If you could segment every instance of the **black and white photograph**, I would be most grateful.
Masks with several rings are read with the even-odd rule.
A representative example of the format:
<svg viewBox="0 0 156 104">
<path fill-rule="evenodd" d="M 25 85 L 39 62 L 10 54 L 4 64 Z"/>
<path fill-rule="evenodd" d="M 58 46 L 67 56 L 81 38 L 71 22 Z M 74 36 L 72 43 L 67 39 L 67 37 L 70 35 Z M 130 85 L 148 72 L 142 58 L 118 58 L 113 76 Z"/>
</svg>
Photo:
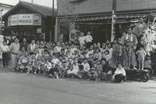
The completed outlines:
<svg viewBox="0 0 156 104">
<path fill-rule="evenodd" d="M 0 104 L 156 104 L 156 0 L 0 0 Z"/>
</svg>

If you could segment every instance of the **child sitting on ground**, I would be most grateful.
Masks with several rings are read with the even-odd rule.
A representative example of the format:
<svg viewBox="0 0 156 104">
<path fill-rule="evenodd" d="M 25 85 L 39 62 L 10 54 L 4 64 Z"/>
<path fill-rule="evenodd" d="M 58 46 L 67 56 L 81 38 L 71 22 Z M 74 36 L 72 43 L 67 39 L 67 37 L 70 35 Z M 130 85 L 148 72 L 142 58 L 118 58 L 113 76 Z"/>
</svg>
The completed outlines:
<svg viewBox="0 0 156 104">
<path fill-rule="evenodd" d="M 87 59 L 84 59 L 83 63 L 81 64 L 83 67 L 82 71 L 81 69 L 79 73 L 81 77 L 81 78 L 85 78 L 86 80 L 89 70 L 90 70 L 90 66 Z"/>
<path fill-rule="evenodd" d="M 58 64 L 56 64 L 52 62 L 51 64 L 51 68 L 49 67 L 50 68 L 48 72 L 48 75 L 49 77 L 58 79 L 59 77 L 59 75 Z"/>
<path fill-rule="evenodd" d="M 102 66 L 102 70 L 100 80 L 110 81 L 112 78 L 112 72 L 113 70 L 112 69 L 106 61 L 106 59 L 102 59 L 101 62 Z"/>
<path fill-rule="evenodd" d="M 34 73 L 35 65 L 36 58 L 34 54 L 30 56 L 29 55 L 29 60 L 27 73 Z"/>
<path fill-rule="evenodd" d="M 113 75 L 112 80 L 113 78 L 113 81 L 120 83 L 124 81 L 126 78 L 126 72 L 124 68 L 123 68 L 121 64 L 119 64 Z"/>
<path fill-rule="evenodd" d="M 28 55 L 26 53 L 22 54 L 19 58 L 17 67 L 17 71 L 22 72 L 26 72 L 28 69 L 28 62 L 29 64 Z"/>
<path fill-rule="evenodd" d="M 93 66 L 88 73 L 88 79 L 91 80 L 98 80 L 98 74 L 95 68 Z"/>
<path fill-rule="evenodd" d="M 100 79 L 101 75 L 102 69 L 101 61 L 98 61 L 94 64 L 96 64 L 95 67 L 95 69 L 98 75 L 98 79 Z"/>
<path fill-rule="evenodd" d="M 63 59 L 61 62 L 60 69 L 60 76 L 61 78 L 65 78 L 67 74 L 67 71 L 69 67 L 68 65 L 69 65 L 67 60 Z"/>
<path fill-rule="evenodd" d="M 50 70 L 51 70 L 52 66 L 51 62 L 48 60 L 47 59 L 44 65 L 46 66 L 44 67 L 45 69 L 44 68 L 45 71 L 47 75 Z"/>
<path fill-rule="evenodd" d="M 67 71 L 67 77 L 70 78 L 79 78 L 78 71 L 79 73 L 79 67 L 78 60 L 76 59 L 74 59 L 74 61 L 70 70 Z"/>
</svg>

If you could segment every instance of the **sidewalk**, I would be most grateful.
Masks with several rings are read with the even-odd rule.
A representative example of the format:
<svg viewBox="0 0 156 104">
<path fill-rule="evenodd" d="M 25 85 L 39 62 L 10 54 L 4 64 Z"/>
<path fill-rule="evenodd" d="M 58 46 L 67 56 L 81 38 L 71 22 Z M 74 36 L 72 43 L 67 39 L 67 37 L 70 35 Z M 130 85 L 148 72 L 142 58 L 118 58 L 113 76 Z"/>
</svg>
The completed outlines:
<svg viewBox="0 0 156 104">
<path fill-rule="evenodd" d="M 12 72 L 11 68 L 9 67 L 11 66 L 9 66 L 5 68 L 4 69 L 1 61 L 0 62 L 0 72 Z"/>
<path fill-rule="evenodd" d="M 150 79 L 156 81 L 156 76 L 152 76 L 152 79 Z"/>
</svg>

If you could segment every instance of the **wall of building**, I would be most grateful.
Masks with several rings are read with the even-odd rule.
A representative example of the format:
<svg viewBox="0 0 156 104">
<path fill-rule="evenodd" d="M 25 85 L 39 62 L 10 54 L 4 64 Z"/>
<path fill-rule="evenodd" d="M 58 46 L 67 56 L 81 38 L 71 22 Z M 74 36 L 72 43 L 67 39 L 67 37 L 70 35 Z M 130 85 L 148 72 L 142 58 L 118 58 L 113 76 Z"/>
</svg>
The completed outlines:
<svg viewBox="0 0 156 104">
<path fill-rule="evenodd" d="M 112 1 L 114 0 L 85 0 L 84 2 L 78 3 L 72 3 L 70 2 L 75 0 L 58 0 L 58 15 L 65 15 L 80 14 L 95 13 L 110 12 L 112 8 Z M 132 10 L 145 9 L 149 9 L 156 8 L 156 0 L 116 0 L 117 2 L 117 11 Z"/>
</svg>

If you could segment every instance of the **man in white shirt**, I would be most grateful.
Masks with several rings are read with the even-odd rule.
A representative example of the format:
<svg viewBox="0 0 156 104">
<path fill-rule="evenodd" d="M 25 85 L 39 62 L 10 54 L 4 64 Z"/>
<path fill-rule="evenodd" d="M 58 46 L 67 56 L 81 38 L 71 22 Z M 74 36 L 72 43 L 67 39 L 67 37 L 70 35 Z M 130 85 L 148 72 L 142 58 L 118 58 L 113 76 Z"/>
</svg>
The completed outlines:
<svg viewBox="0 0 156 104">
<path fill-rule="evenodd" d="M 18 62 L 17 58 L 18 60 L 18 55 L 20 51 L 20 46 L 19 41 L 16 37 L 15 42 L 14 42 L 10 45 L 11 59 L 12 67 L 15 71 L 17 66 L 17 60 Z"/>
</svg>

